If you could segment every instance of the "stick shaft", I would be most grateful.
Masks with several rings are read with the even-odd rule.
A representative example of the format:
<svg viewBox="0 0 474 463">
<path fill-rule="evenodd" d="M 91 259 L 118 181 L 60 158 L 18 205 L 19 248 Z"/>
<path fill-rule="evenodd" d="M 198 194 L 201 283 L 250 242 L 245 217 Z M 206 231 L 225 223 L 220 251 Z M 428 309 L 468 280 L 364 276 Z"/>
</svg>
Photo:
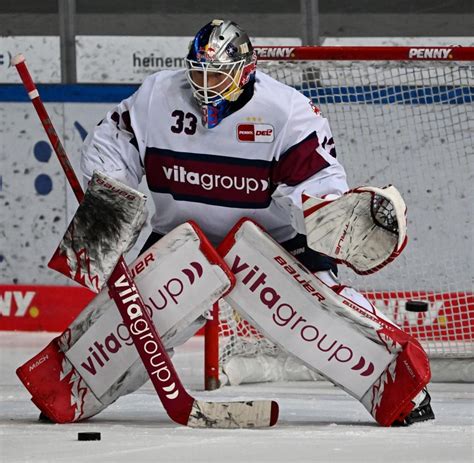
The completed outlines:
<svg viewBox="0 0 474 463">
<path fill-rule="evenodd" d="M 48 137 L 67 178 L 76 197 L 79 203 L 82 201 L 84 195 L 83 190 L 70 162 L 63 146 L 43 104 L 35 84 L 30 74 L 23 56 L 19 55 L 14 58 L 14 63 L 26 90 L 29 96 Z"/>
</svg>

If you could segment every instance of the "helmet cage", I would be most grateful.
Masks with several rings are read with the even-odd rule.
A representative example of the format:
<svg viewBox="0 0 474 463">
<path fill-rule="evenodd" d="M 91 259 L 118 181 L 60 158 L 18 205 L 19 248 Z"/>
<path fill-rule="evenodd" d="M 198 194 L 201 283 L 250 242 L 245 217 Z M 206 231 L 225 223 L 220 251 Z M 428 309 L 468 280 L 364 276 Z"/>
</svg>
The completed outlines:
<svg viewBox="0 0 474 463">
<path fill-rule="evenodd" d="M 255 60 L 245 66 L 246 60 L 244 59 L 237 61 L 224 63 L 215 61 L 209 62 L 201 62 L 194 60 L 186 59 L 187 77 L 193 89 L 193 96 L 202 104 L 216 104 L 223 100 L 234 101 L 239 97 L 242 92 L 242 87 L 248 82 L 252 70 L 255 69 Z M 209 77 L 213 74 L 219 77 L 212 79 L 211 85 Z M 196 73 L 200 73 L 201 79 L 196 79 Z"/>
</svg>

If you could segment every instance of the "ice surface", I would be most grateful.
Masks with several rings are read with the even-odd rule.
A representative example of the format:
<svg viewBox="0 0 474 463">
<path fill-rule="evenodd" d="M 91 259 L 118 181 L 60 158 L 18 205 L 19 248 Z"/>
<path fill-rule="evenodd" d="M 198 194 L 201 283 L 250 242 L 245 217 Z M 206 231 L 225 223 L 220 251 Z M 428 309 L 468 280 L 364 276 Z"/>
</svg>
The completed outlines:
<svg viewBox="0 0 474 463">
<path fill-rule="evenodd" d="M 42 424 L 37 421 L 38 411 L 29 399 L 29 395 L 15 375 L 15 369 L 49 342 L 55 336 L 50 333 L 0 333 L 0 462 L 131 462 L 217 462 L 221 463 L 234 462 L 375 462 L 379 463 L 430 462 L 470 462 L 474 460 L 474 389 L 472 384 L 457 384 L 439 383 L 431 385 L 432 401 L 437 420 L 405 428 L 380 428 L 361 405 L 343 392 L 325 382 L 285 383 L 237 386 L 210 392 L 202 391 L 202 340 L 197 338 L 191 340 L 176 353 L 174 360 L 183 381 L 193 395 L 200 399 L 215 400 L 262 398 L 276 399 L 280 405 L 280 420 L 276 427 L 263 430 L 226 430 L 192 429 L 177 425 L 169 420 L 151 386 L 147 384 L 134 394 L 122 398 L 95 418 L 83 423 L 63 425 Z M 81 431 L 101 431 L 102 441 L 79 442 L 76 435 Z"/>
</svg>

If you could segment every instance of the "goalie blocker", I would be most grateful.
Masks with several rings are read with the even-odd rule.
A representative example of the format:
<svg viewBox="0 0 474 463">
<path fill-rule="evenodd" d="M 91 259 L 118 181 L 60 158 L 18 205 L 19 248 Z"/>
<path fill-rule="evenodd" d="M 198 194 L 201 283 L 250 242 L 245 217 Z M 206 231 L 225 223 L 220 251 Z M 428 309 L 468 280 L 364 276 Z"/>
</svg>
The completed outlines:
<svg viewBox="0 0 474 463">
<path fill-rule="evenodd" d="M 429 361 L 426 354 L 418 342 L 399 328 L 380 313 L 364 298 L 353 289 L 338 285 L 325 271 L 318 276 L 312 274 L 258 226 L 248 219 L 242 219 L 231 231 L 218 249 L 237 278 L 236 287 L 224 299 L 274 343 L 299 359 L 311 369 L 316 371 L 360 401 L 380 425 L 387 426 L 403 421 L 413 409 L 430 377 Z"/>
</svg>

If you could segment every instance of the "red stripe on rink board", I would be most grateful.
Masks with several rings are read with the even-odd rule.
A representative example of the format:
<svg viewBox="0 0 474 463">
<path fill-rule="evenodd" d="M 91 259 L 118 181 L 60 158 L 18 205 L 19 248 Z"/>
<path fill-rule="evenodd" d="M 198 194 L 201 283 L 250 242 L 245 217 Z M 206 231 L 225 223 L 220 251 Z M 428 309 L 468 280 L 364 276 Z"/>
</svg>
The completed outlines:
<svg viewBox="0 0 474 463">
<path fill-rule="evenodd" d="M 0 285 L 0 330 L 39 331 L 63 332 L 69 325 L 94 297 L 94 293 L 83 287 L 53 286 L 27 285 Z"/>
<path fill-rule="evenodd" d="M 364 293 L 376 307 L 386 313 L 404 330 L 422 340 L 445 341 L 474 341 L 474 294 L 468 292 L 448 293 L 438 293 L 423 291 L 375 291 Z M 0 330 L 63 332 L 94 297 L 94 293 L 85 288 L 64 286 L 18 285 L 0 285 Z M 405 311 L 406 300 L 421 300 L 429 303 L 429 312 L 414 313 Z"/>
<path fill-rule="evenodd" d="M 470 342 L 474 341 L 474 294 L 469 292 L 447 293 L 438 293 L 423 291 L 361 291 L 377 308 L 385 313 L 392 319 L 406 332 L 423 341 L 457 341 Z M 409 300 L 426 301 L 429 305 L 429 312 L 409 312 L 405 310 L 405 303 Z M 231 330 L 224 320 L 221 320 L 221 327 L 223 331 L 230 334 Z M 246 321 L 241 321 L 246 325 L 247 331 L 258 337 L 258 332 L 251 328 Z"/>
<path fill-rule="evenodd" d="M 379 309 L 386 313 L 406 332 L 421 340 L 428 341 L 459 341 L 472 342 L 474 338 L 474 294 L 469 292 L 445 293 L 438 293 L 426 291 L 367 291 L 362 293 Z M 424 301 L 429 303 L 429 312 L 409 312 L 404 309 L 406 300 Z"/>
</svg>

